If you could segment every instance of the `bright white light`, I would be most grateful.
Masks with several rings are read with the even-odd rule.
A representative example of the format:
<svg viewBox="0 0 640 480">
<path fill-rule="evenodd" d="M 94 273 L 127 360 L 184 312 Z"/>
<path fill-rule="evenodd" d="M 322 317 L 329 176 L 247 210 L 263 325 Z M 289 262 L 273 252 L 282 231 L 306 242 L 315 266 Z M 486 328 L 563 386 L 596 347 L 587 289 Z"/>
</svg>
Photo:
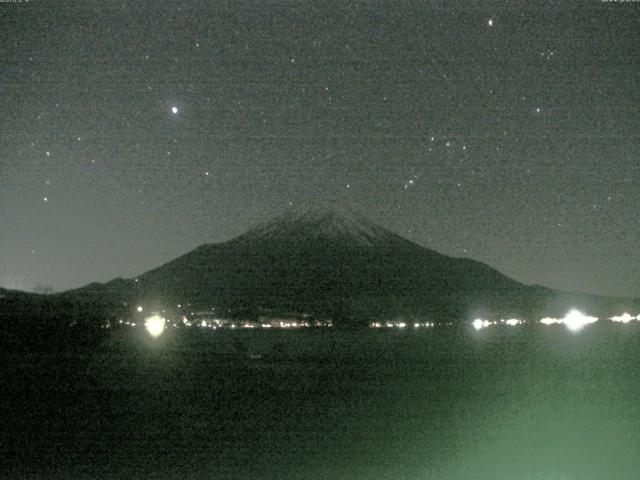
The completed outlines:
<svg viewBox="0 0 640 480">
<path fill-rule="evenodd" d="M 400 328 L 404 328 L 406 327 L 406 323 L 402 322 L 401 322 L 396 325 Z"/>
<path fill-rule="evenodd" d="M 495 24 L 494 23 L 493 19 L 489 19 L 487 22 L 487 24 L 490 28 L 491 27 Z"/>
<path fill-rule="evenodd" d="M 512 318 L 504 321 L 505 324 L 511 326 L 515 326 L 521 324 L 522 322 L 521 320 L 513 318 Z"/>
<path fill-rule="evenodd" d="M 540 320 L 540 324 L 541 323 L 545 325 L 559 324 L 564 322 L 561 319 L 549 317 L 545 317 Z"/>
<path fill-rule="evenodd" d="M 626 312 L 619 316 L 617 316 L 611 317 L 610 320 L 617 322 L 624 323 L 628 323 L 636 318 L 636 317 L 630 315 L 630 314 Z"/>
<path fill-rule="evenodd" d="M 143 311 L 143 307 L 141 306 L 137 306 L 136 310 L 139 312 L 142 312 Z"/>
<path fill-rule="evenodd" d="M 569 330 L 576 332 L 581 330 L 585 325 L 596 322 L 599 318 L 588 316 L 579 311 L 574 309 L 569 312 L 562 320 Z"/>
<path fill-rule="evenodd" d="M 171 111 L 174 115 L 178 113 L 178 108 L 174 106 L 174 107 L 171 108 Z"/>
<path fill-rule="evenodd" d="M 149 317 L 145 320 L 145 327 L 149 334 L 154 338 L 160 336 L 163 332 L 165 328 L 165 319 L 158 315 L 154 315 Z"/>
<path fill-rule="evenodd" d="M 473 327 L 477 330 L 488 327 L 492 324 L 490 321 L 477 318 L 479 319 L 475 319 L 472 323 Z"/>
</svg>

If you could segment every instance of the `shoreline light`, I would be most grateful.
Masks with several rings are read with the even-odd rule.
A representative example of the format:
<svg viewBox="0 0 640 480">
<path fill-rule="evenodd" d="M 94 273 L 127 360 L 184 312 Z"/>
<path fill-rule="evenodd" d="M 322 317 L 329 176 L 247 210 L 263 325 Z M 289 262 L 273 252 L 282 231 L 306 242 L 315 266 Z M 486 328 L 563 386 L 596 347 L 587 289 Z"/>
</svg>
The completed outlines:
<svg viewBox="0 0 640 480">
<path fill-rule="evenodd" d="M 540 320 L 540 323 L 544 324 L 544 325 L 561 324 L 563 323 L 563 320 L 556 318 L 549 317 L 545 317 Z"/>
<path fill-rule="evenodd" d="M 614 322 L 625 323 L 625 324 L 636 319 L 638 317 L 635 317 L 626 312 L 622 314 L 622 315 L 610 317 L 610 320 Z"/>
<path fill-rule="evenodd" d="M 147 331 L 151 336 L 155 338 L 161 335 L 165 328 L 165 319 L 158 315 L 152 315 L 145 320 L 145 327 Z"/>
<path fill-rule="evenodd" d="M 472 322 L 474 329 L 479 330 L 483 328 L 485 328 L 493 324 L 492 323 L 491 321 L 478 318 Z"/>
<path fill-rule="evenodd" d="M 595 323 L 599 318 L 588 316 L 577 310 L 573 309 L 563 318 L 563 322 L 571 332 L 577 332 L 581 330 L 584 326 L 588 324 Z"/>
</svg>

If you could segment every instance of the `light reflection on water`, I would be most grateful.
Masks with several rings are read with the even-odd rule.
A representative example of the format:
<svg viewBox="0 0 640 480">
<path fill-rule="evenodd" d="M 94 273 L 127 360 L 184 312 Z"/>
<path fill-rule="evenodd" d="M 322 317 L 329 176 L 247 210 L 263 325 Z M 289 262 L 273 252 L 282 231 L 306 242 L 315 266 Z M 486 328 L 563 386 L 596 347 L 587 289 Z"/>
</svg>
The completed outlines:
<svg viewBox="0 0 640 480">
<path fill-rule="evenodd" d="M 324 331 L 228 331 L 194 336 L 203 343 L 181 355 L 169 354 L 166 362 L 143 367 L 146 375 L 154 371 L 159 385 L 163 377 L 178 382 L 177 392 L 163 387 L 162 408 L 183 389 L 181 369 L 164 377 L 161 370 L 175 363 L 190 365 L 197 357 L 197 370 L 188 370 L 188 390 L 201 383 L 203 391 L 216 391 L 212 405 L 189 404 L 197 432 L 208 431 L 211 451 L 221 447 L 220 439 L 232 433 L 256 449 L 231 453 L 225 449 L 227 467 L 239 468 L 240 454 L 250 455 L 253 463 L 281 478 L 294 478 L 293 471 L 309 478 L 365 479 L 420 478 L 450 480 L 561 480 L 635 479 L 640 462 L 635 452 L 640 445 L 640 413 L 635 401 L 638 352 L 633 345 L 640 331 L 603 323 L 574 335 L 564 329 L 494 328 L 482 338 L 469 331 L 462 336 L 450 330 L 421 330 L 410 336 L 372 330 L 355 333 Z M 239 401 L 263 406 L 252 409 L 214 400 L 237 391 L 245 392 Z M 240 367 L 238 350 L 260 352 L 255 362 L 243 353 Z M 280 449 L 298 453 L 272 457 Z M 190 424 L 179 426 L 189 433 Z"/>
<path fill-rule="evenodd" d="M 95 411 L 95 422 L 87 422 L 84 442 L 107 440 L 108 455 L 95 461 L 108 469 L 130 464 L 142 469 L 159 461 L 155 478 L 208 479 L 214 471 L 217 479 L 327 479 L 540 480 L 637 480 L 640 469 L 640 382 L 639 326 L 635 321 L 627 326 L 601 321 L 575 335 L 566 328 L 508 326 L 485 329 L 415 328 L 410 323 L 402 330 L 376 328 L 353 332 L 324 329 L 230 329 L 172 328 L 158 340 L 150 341 L 146 330 L 116 332 L 108 349 L 96 355 L 95 381 L 101 404 Z M 101 421 L 105 411 L 118 412 L 110 422 Z M 165 460 L 151 452 L 169 452 Z"/>
</svg>

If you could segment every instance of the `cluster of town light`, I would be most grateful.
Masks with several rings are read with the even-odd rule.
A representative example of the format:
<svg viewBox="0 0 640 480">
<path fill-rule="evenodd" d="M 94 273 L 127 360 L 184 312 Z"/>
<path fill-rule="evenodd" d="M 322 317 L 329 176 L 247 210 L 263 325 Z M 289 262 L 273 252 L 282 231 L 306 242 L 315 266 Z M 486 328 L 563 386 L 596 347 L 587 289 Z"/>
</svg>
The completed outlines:
<svg viewBox="0 0 640 480">
<path fill-rule="evenodd" d="M 200 328 L 217 329 L 221 328 L 261 329 L 279 328 L 286 329 L 292 328 L 329 327 L 333 326 L 331 321 L 320 321 L 277 319 L 266 319 L 266 321 L 230 321 L 221 319 L 205 320 L 204 319 L 194 324 Z M 182 323 L 186 326 L 192 326 L 194 322 L 188 321 L 185 316 Z"/>
<path fill-rule="evenodd" d="M 540 320 L 543 325 L 564 324 L 570 331 L 575 332 L 580 331 L 585 325 L 596 322 L 599 318 L 586 315 L 575 309 L 573 309 L 562 318 L 556 318 L 546 317 Z M 480 319 L 475 319 L 472 323 L 473 327 L 478 330 L 494 325 L 503 324 L 510 326 L 514 326 L 525 323 L 521 320 L 513 318 L 511 319 L 496 321 L 492 321 Z"/>
<path fill-rule="evenodd" d="M 387 322 L 371 322 L 369 325 L 370 328 L 398 328 L 403 329 L 412 324 L 414 329 L 425 328 L 430 328 L 435 326 L 435 322 L 415 322 L 411 324 L 401 321 L 391 321 Z"/>
<path fill-rule="evenodd" d="M 186 327 L 194 326 L 213 329 L 222 328 L 237 328 L 252 329 L 257 328 L 268 329 L 273 327 L 280 328 L 331 327 L 333 322 L 327 321 L 315 321 L 303 320 L 273 319 L 266 321 L 243 321 L 239 322 L 220 319 L 203 319 L 199 321 L 190 320 L 184 315 L 180 323 Z M 598 321 L 597 317 L 586 315 L 578 310 L 574 309 L 561 318 L 545 317 L 539 320 L 540 324 L 546 325 L 563 324 L 572 332 L 577 332 L 581 330 L 587 325 Z M 159 314 L 155 313 L 145 319 L 144 325 L 148 333 L 154 338 L 161 335 L 168 324 L 178 327 L 178 323 L 169 322 Z M 411 325 L 415 329 L 435 327 L 435 322 L 421 322 L 407 323 L 403 321 L 397 320 L 384 322 L 371 322 L 368 327 L 375 328 L 395 328 L 404 329 Z M 496 325 L 517 326 L 526 322 L 516 318 L 496 320 L 488 320 L 477 317 L 471 324 L 475 330 L 479 330 Z M 626 324 L 635 321 L 640 321 L 640 314 L 634 316 L 626 312 L 608 319 L 614 322 Z M 136 322 L 119 320 L 119 324 L 136 327 Z M 145 309 L 141 306 L 137 306 L 136 310 L 139 314 Z"/>
<path fill-rule="evenodd" d="M 250 321 L 234 321 L 222 319 L 213 319 L 191 320 L 184 316 L 178 321 L 169 321 L 157 312 L 146 318 L 144 321 L 145 328 L 150 335 L 155 338 L 163 334 L 167 326 L 171 326 L 175 328 L 182 327 L 193 327 L 216 330 L 217 329 L 269 329 L 273 328 L 290 329 L 317 327 L 333 327 L 333 322 L 326 320 L 317 320 L 313 321 L 305 320 L 271 319 L 262 322 Z M 136 322 L 132 321 L 119 320 L 119 324 L 132 327 L 136 327 Z M 142 307 L 136 307 L 137 312 L 142 312 Z"/>
<path fill-rule="evenodd" d="M 571 332 L 577 332 L 583 329 L 586 325 L 594 323 L 598 321 L 597 317 L 586 315 L 578 310 L 574 309 L 567 313 L 564 317 L 560 318 L 550 317 L 544 317 L 538 322 L 544 325 L 549 325 L 560 324 L 565 325 Z M 503 324 L 513 326 L 524 323 L 524 321 L 517 319 L 512 319 L 496 321 L 491 321 L 478 318 L 473 321 L 472 325 L 477 331 L 493 325 Z M 640 321 L 640 315 L 633 316 L 626 312 L 621 315 L 610 317 L 610 321 L 621 323 L 628 323 L 634 320 Z"/>
<path fill-rule="evenodd" d="M 501 324 L 511 326 L 516 326 L 524 323 L 524 321 L 516 318 L 502 319 L 498 321 L 491 321 L 478 318 L 472 322 L 472 326 L 477 330 L 478 330 L 494 325 L 499 325 Z"/>
<path fill-rule="evenodd" d="M 611 321 L 621 323 L 628 323 L 634 320 L 640 321 L 640 314 L 636 316 L 635 317 L 626 312 L 619 316 L 614 316 L 610 318 Z"/>
</svg>

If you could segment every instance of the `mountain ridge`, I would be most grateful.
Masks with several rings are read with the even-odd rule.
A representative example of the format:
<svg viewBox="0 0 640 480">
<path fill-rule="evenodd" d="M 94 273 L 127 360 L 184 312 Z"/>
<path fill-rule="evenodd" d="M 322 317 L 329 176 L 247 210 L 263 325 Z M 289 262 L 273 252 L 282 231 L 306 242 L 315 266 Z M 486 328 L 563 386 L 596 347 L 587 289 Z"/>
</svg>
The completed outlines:
<svg viewBox="0 0 640 480">
<path fill-rule="evenodd" d="M 326 202 L 316 202 L 292 208 L 228 241 L 202 245 L 166 263 L 130 279 L 119 278 L 103 284 L 93 283 L 80 288 L 47 296 L 56 306 L 51 310 L 64 307 L 80 314 L 91 312 L 93 317 L 107 314 L 113 316 L 130 314 L 133 305 L 151 305 L 158 308 L 175 310 L 177 305 L 189 305 L 192 311 L 214 309 L 233 315 L 256 317 L 266 312 L 293 312 L 325 318 L 334 318 L 346 323 L 394 317 L 427 318 L 433 321 L 465 320 L 475 316 L 535 318 L 546 315 L 563 315 L 569 307 L 579 306 L 601 315 L 629 304 L 638 305 L 638 300 L 560 292 L 549 288 L 522 284 L 484 263 L 467 258 L 451 257 L 410 241 L 373 222 L 356 210 Z"/>
</svg>

